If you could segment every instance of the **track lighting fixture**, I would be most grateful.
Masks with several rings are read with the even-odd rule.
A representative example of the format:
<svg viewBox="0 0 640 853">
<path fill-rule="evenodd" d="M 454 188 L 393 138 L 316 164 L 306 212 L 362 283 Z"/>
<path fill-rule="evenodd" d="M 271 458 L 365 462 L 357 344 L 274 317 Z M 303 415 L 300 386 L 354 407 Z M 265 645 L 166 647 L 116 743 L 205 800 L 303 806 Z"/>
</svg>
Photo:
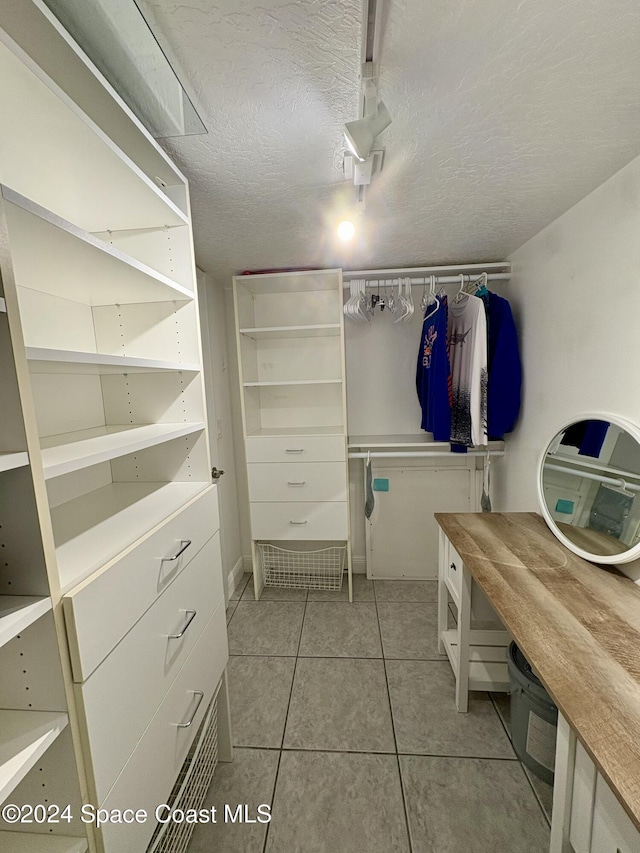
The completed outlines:
<svg viewBox="0 0 640 853">
<path fill-rule="evenodd" d="M 382 101 L 377 101 L 375 111 L 366 115 L 362 118 L 345 124 L 344 134 L 347 145 L 352 154 L 361 162 L 366 161 L 370 154 L 375 139 L 392 121 L 388 110 Z"/>
</svg>

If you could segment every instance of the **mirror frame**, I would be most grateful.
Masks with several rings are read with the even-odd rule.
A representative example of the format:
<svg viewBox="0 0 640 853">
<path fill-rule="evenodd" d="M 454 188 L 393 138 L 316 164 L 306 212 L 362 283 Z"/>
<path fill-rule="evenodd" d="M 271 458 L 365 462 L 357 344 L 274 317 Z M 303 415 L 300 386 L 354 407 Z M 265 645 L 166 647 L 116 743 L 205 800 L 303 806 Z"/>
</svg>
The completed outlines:
<svg viewBox="0 0 640 853">
<path fill-rule="evenodd" d="M 598 555 L 585 551 L 570 540 L 557 526 L 548 509 L 544 496 L 543 482 L 544 464 L 549 447 L 558 434 L 562 432 L 572 425 L 584 420 L 598 420 L 607 421 L 626 431 L 640 446 L 640 428 L 620 416 L 600 412 L 582 414 L 567 421 L 555 431 L 547 443 L 538 461 L 537 482 L 538 501 L 544 518 L 550 530 L 563 545 L 570 551 L 589 562 L 605 565 L 619 565 L 632 562 L 640 558 L 640 542 L 619 554 L 609 555 Z"/>
</svg>

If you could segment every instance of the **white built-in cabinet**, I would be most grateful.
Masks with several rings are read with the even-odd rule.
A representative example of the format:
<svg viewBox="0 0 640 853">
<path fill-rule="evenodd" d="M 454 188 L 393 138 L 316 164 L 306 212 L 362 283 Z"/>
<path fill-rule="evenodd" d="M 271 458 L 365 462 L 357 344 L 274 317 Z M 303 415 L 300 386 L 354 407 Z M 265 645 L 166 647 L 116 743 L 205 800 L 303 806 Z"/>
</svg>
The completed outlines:
<svg viewBox="0 0 640 853">
<path fill-rule="evenodd" d="M 243 427 L 248 474 L 255 596 L 260 597 L 264 585 L 338 589 L 346 573 L 351 598 L 351 560 L 349 542 L 346 400 L 342 270 L 324 270 L 238 276 L 234 280 L 234 297 Z"/>
<path fill-rule="evenodd" d="M 182 793 L 173 787 L 203 725 L 214 725 L 217 708 L 221 756 L 231 755 L 224 674 L 228 655 L 220 547 L 217 486 L 211 484 L 188 191 L 186 181 L 83 57 L 39 1 L 11 2 L 0 11 L 0 298 L 0 388 L 3 406 L 0 454 L 0 788 L 3 802 L 71 804 L 72 822 L 0 825 L 1 850 L 114 853 L 146 850 L 157 826 L 152 810 Z M 147 808 L 151 815 L 147 821 L 101 828 L 80 821 L 81 802 L 109 808 Z M 158 836 L 154 850 L 171 850 L 171 843 Z"/>
<path fill-rule="evenodd" d="M 550 853 L 636 853 L 640 848 L 640 833 L 582 745 L 563 715 L 559 713 L 554 786 L 553 817 L 551 832 Z"/>
</svg>

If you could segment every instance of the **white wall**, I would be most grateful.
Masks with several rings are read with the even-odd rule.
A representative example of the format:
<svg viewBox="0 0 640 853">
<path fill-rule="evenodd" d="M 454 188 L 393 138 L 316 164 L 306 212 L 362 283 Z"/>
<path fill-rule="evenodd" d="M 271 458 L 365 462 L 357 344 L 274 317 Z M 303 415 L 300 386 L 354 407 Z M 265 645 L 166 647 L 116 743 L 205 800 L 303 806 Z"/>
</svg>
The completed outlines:
<svg viewBox="0 0 640 853">
<path fill-rule="evenodd" d="M 503 294 L 509 298 L 519 326 L 524 369 L 523 407 L 518 427 L 508 439 L 505 458 L 496 463 L 494 482 L 494 509 L 506 511 L 539 511 L 535 481 L 539 456 L 563 422 L 590 412 L 616 413 L 640 425 L 640 183 L 640 158 L 636 159 L 512 254 L 513 276 Z"/>
<path fill-rule="evenodd" d="M 237 471 L 235 457 L 235 431 L 232 414 L 230 372 L 228 353 L 226 304 L 224 288 L 209 276 L 199 271 L 199 292 L 201 296 L 201 317 L 203 337 L 203 354 L 206 386 L 208 401 L 214 400 L 208 411 L 209 425 L 213 463 L 226 473 L 219 481 L 219 491 L 223 572 L 225 580 L 243 558 L 237 491 Z M 233 325 L 231 336 L 233 340 Z"/>
</svg>

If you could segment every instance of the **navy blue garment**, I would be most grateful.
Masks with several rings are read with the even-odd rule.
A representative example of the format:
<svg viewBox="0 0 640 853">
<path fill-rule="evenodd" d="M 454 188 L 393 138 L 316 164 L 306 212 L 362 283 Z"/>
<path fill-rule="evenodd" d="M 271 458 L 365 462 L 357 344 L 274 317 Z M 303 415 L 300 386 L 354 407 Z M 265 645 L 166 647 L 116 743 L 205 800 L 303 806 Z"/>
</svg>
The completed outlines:
<svg viewBox="0 0 640 853">
<path fill-rule="evenodd" d="M 514 428 L 519 413 L 521 400 L 522 369 L 518 343 L 517 330 L 509 302 L 496 294 L 489 292 L 482 297 L 487 315 L 487 331 L 488 351 L 487 356 L 488 378 L 487 403 L 487 432 L 489 439 L 500 440 Z"/>
<path fill-rule="evenodd" d="M 579 455 L 584 455 L 599 458 L 600 453 L 610 425 L 609 422 L 597 420 L 587 420 L 571 425 L 565 432 L 560 443 L 564 445 L 577 447 Z"/>
<path fill-rule="evenodd" d="M 427 317 L 423 323 L 419 354 L 417 362 L 416 385 L 418 396 L 422 410 L 421 428 L 433 434 L 435 441 L 449 441 L 451 432 L 450 369 L 447 342 L 447 321 L 448 313 L 446 296 L 440 297 L 440 306 L 434 314 L 428 316 L 429 312 L 433 310 L 433 305 L 427 308 Z"/>
</svg>

